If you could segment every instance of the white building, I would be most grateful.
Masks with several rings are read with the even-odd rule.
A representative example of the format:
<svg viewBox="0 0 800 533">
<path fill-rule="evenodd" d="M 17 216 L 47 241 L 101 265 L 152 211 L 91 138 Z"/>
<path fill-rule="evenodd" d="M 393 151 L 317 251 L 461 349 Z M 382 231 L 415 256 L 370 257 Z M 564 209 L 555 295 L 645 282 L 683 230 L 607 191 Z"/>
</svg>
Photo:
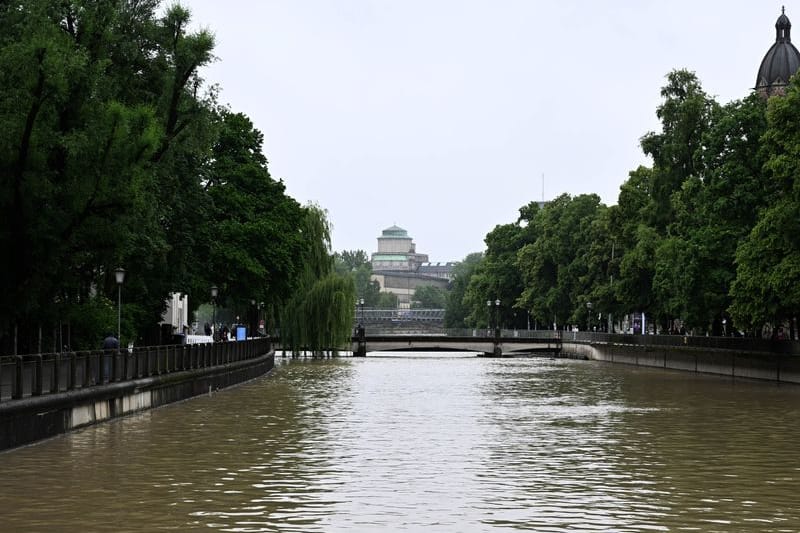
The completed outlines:
<svg viewBox="0 0 800 533">
<path fill-rule="evenodd" d="M 171 324 L 175 333 L 184 333 L 184 327 L 189 327 L 191 323 L 191 317 L 188 317 L 189 313 L 188 296 L 181 293 L 171 293 L 167 301 L 167 307 L 162 317 L 162 324 Z"/>
</svg>

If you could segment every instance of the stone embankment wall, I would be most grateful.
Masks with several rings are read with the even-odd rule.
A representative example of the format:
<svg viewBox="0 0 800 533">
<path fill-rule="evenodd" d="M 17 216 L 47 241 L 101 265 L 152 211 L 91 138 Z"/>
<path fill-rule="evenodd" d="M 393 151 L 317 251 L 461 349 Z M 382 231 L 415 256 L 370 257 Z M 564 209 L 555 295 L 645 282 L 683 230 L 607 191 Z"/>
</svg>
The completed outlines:
<svg viewBox="0 0 800 533">
<path fill-rule="evenodd" d="M 800 384 L 800 356 L 773 353 L 670 346 L 647 346 L 606 343 L 562 342 L 562 355 L 615 363 L 721 375 L 733 377 L 758 379 Z"/>
<path fill-rule="evenodd" d="M 189 370 L 163 375 L 111 383 L 104 385 L 17 400 L 0 404 L 0 450 L 17 447 L 93 424 L 186 399 L 244 382 L 266 374 L 274 367 L 274 351 L 258 358 L 205 368 Z"/>
</svg>

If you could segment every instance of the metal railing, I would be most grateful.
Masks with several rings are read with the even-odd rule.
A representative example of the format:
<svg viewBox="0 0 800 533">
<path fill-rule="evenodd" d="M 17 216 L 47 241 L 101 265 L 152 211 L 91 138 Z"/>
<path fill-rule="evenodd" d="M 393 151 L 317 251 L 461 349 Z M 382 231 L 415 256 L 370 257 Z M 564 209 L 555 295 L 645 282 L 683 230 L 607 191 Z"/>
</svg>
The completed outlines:
<svg viewBox="0 0 800 533">
<path fill-rule="evenodd" d="M 678 335 L 646 335 L 618 334 L 587 332 L 573 332 L 565 331 L 560 333 L 564 342 L 572 341 L 586 343 L 624 344 L 629 345 L 675 347 L 688 347 L 719 350 L 737 350 L 749 352 L 760 352 L 793 355 L 800 355 L 800 342 L 787 340 L 776 340 L 757 338 Z"/>
<path fill-rule="evenodd" d="M 400 336 L 414 335 L 435 336 L 462 337 L 495 338 L 495 331 L 490 329 L 482 328 L 459 329 L 427 328 L 424 329 L 411 327 L 401 329 L 395 328 L 382 328 L 378 326 L 365 327 L 366 336 L 391 336 L 395 335 Z M 543 339 L 548 340 L 559 339 L 561 332 L 549 330 L 500 330 L 500 339 L 507 339 L 517 338 L 530 339 Z"/>
<path fill-rule="evenodd" d="M 247 341 L 155 346 L 116 350 L 103 350 L 4 356 L 0 357 L 0 402 L 94 387 L 106 384 L 197 369 L 213 367 L 258 358 L 271 350 L 271 341 L 266 337 Z"/>
<path fill-rule="evenodd" d="M 499 340 L 522 339 L 560 340 L 564 342 L 635 345 L 639 346 L 688 347 L 715 350 L 732 350 L 791 355 L 800 355 L 800 341 L 762 339 L 758 338 L 678 335 L 649 335 L 615 334 L 582 331 L 524 330 L 514 330 L 504 329 L 499 331 Z M 461 337 L 495 338 L 496 332 L 487 328 L 464 329 L 439 329 L 435 328 L 421 329 L 411 327 L 404 329 L 373 327 L 366 327 L 366 338 L 377 336 L 410 336 L 415 335 Z"/>
</svg>

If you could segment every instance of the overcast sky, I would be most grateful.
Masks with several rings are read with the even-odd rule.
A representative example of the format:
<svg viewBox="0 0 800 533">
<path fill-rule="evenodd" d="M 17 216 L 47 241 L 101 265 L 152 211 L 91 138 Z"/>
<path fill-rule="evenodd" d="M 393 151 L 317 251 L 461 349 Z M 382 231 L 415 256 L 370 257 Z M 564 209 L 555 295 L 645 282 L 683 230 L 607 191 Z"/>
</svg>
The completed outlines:
<svg viewBox="0 0 800 533">
<path fill-rule="evenodd" d="M 619 188 L 632 168 L 649 163 L 638 146 L 641 135 L 659 128 L 655 113 L 667 72 L 678 67 L 695 71 L 707 92 L 723 103 L 745 97 L 753 87 L 761 59 L 775 39 L 774 25 L 783 3 L 747 0 L 526 0 L 182 0 L 192 10 L 194 25 L 215 32 L 217 61 L 201 73 L 207 81 L 221 86 L 221 101 L 248 115 L 265 137 L 264 149 L 273 178 L 284 180 L 288 194 L 304 204 L 312 200 L 328 211 L 333 227 L 333 249 L 375 251 L 381 230 L 396 224 L 408 230 L 420 251 L 435 261 L 462 260 L 468 253 L 484 250 L 484 236 L 496 225 L 515 221 L 521 205 L 562 194 L 597 193 L 606 204 L 616 204 Z M 786 6 L 789 19 L 800 21 L 800 2 Z"/>
</svg>

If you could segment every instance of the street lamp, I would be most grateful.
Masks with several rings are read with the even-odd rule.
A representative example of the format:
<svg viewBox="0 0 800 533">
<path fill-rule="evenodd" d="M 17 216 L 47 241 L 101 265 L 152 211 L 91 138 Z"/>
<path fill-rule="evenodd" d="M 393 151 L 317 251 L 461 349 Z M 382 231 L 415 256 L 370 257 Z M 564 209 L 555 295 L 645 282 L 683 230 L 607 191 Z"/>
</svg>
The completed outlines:
<svg viewBox="0 0 800 533">
<path fill-rule="evenodd" d="M 486 301 L 487 309 L 487 332 L 491 333 L 492 327 L 492 310 L 491 305 L 492 307 L 492 303 L 491 299 Z"/>
<path fill-rule="evenodd" d="M 496 299 L 494 303 L 495 303 L 495 334 L 498 338 L 500 335 L 500 318 L 499 314 L 500 310 L 500 306 L 501 302 L 500 299 Z"/>
<path fill-rule="evenodd" d="M 593 305 L 591 301 L 586 302 L 587 310 L 587 331 L 591 331 L 591 319 L 592 309 Z"/>
<path fill-rule="evenodd" d="M 256 333 L 258 316 L 258 309 L 256 305 L 257 303 L 255 299 L 250 299 L 251 306 L 250 313 L 250 317 L 249 321 L 250 323 L 248 327 L 250 336 L 254 337 Z"/>
<path fill-rule="evenodd" d="M 360 313 L 360 322 L 363 327 L 364 321 L 364 310 L 365 300 L 362 298 L 359 299 Z"/>
<path fill-rule="evenodd" d="M 211 286 L 210 291 L 212 302 L 212 340 L 215 340 L 217 336 L 217 332 L 216 315 L 215 316 L 216 308 L 216 302 L 219 290 L 217 286 Z"/>
<path fill-rule="evenodd" d="M 118 286 L 118 318 L 117 339 L 121 346 L 121 287 L 124 281 L 125 276 L 126 272 L 122 267 L 118 267 L 115 271 L 115 279 Z"/>
</svg>

